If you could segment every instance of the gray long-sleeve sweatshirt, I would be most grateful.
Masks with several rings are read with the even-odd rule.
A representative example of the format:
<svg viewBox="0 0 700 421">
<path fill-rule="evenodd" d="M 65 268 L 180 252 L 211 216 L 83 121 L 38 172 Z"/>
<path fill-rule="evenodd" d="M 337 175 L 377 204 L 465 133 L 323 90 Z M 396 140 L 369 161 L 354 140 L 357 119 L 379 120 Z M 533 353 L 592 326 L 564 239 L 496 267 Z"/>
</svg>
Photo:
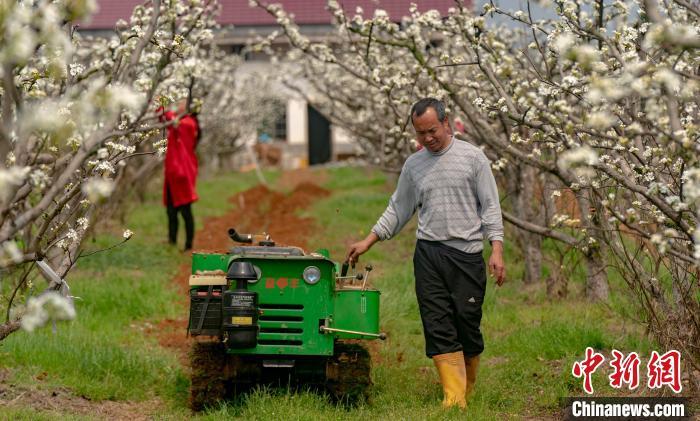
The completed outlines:
<svg viewBox="0 0 700 421">
<path fill-rule="evenodd" d="M 483 251 L 483 239 L 503 241 L 503 226 L 497 186 L 488 159 L 480 149 L 467 142 L 452 138 L 450 144 L 440 152 L 434 153 L 424 148 L 410 156 L 406 161 L 401 172 L 396 190 L 392 195 L 388 206 L 372 230 L 382 240 L 387 240 L 396 235 L 418 210 L 418 224 L 416 238 L 440 242 L 468 253 Z"/>
</svg>

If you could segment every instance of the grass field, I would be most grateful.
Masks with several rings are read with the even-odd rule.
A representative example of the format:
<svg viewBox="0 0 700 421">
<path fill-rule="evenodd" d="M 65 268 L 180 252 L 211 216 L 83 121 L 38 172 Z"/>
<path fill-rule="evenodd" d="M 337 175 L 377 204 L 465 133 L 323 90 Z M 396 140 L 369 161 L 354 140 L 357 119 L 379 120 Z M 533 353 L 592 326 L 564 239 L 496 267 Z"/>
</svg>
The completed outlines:
<svg viewBox="0 0 700 421">
<path fill-rule="evenodd" d="M 189 257 L 166 244 L 166 214 L 161 206 L 157 185 L 144 203 L 130 208 L 127 225 L 136 235 L 123 246 L 81 260 L 69 278 L 74 294 L 82 298 L 77 304 L 78 320 L 31 334 L 20 332 L 0 343 L 0 366 L 4 388 L 42 397 L 57 390 L 95 405 L 108 401 L 123 404 L 124 415 L 142 413 L 161 419 L 184 419 L 192 416 L 187 408 L 188 382 L 186 371 L 172 352 L 159 346 L 148 330 L 163 318 L 182 316 L 187 310 L 169 282 L 179 266 Z M 582 298 L 582 279 L 571 279 L 569 297 L 560 301 L 548 301 L 542 285 L 526 287 L 518 280 L 523 267 L 506 241 L 506 260 L 510 279 L 502 289 L 488 285 L 482 327 L 486 342 L 476 392 L 469 408 L 469 419 L 537 418 L 558 416 L 560 397 L 581 395 L 580 381 L 571 376 L 571 363 L 583 357 L 584 348 L 632 350 L 646 356 L 653 345 L 643 337 L 641 326 L 617 316 L 627 303 L 619 297 L 609 305 L 591 305 Z M 374 264 L 373 284 L 382 291 L 381 326 L 390 339 L 376 344 L 371 403 L 352 409 L 335 406 L 321 395 L 264 389 L 198 416 L 214 420 L 223 416 L 251 419 L 461 419 L 465 416 L 457 411 L 445 411 L 440 407 L 441 390 L 431 361 L 424 356 L 422 331 L 414 291 L 411 261 L 415 226 L 415 220 L 393 241 L 376 245 L 362 260 Z M 334 194 L 311 205 L 303 214 L 315 218 L 317 228 L 308 242 L 313 248 L 330 248 L 332 258 L 341 259 L 348 241 L 364 237 L 384 208 L 393 187 L 380 172 L 348 168 L 326 169 L 324 186 Z M 193 207 L 199 227 L 205 217 L 223 214 L 231 205 L 223 199 L 256 184 L 252 174 L 230 174 L 205 178 L 199 182 L 200 201 Z M 87 411 L 73 411 L 69 397 L 64 408 L 19 404 L 0 408 L 0 419 L 53 419 L 58 415 L 79 420 L 100 417 Z M 108 247 L 120 240 L 121 228 L 104 223 L 96 236 L 85 245 L 88 250 Z M 604 374 L 594 376 L 594 385 L 601 391 L 610 390 Z"/>
</svg>

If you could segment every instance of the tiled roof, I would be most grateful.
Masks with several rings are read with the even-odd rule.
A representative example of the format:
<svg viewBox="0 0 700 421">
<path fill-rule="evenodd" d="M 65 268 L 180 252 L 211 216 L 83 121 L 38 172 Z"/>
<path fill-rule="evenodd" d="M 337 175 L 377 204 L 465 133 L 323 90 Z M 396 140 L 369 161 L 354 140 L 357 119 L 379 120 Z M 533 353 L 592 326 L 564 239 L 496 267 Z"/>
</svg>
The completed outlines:
<svg viewBox="0 0 700 421">
<path fill-rule="evenodd" d="M 454 0 L 346 0 L 340 2 L 349 14 L 354 14 L 358 6 L 362 8 L 365 16 L 372 16 L 375 9 L 384 9 L 394 21 L 398 21 L 407 14 L 411 3 L 416 3 L 420 11 L 436 9 L 444 14 L 448 9 L 456 4 Z M 217 20 L 222 25 L 254 26 L 261 25 L 275 25 L 275 20 L 262 9 L 249 7 L 248 0 L 219 0 L 221 7 L 221 13 Z M 84 29 L 111 29 L 119 18 L 128 20 L 134 7 L 144 2 L 141 0 L 97 0 L 99 9 L 90 22 L 79 25 Z M 299 24 L 327 24 L 331 23 L 331 17 L 326 8 L 327 0 L 271 0 L 270 3 L 281 3 L 287 12 L 294 15 L 295 21 Z"/>
</svg>

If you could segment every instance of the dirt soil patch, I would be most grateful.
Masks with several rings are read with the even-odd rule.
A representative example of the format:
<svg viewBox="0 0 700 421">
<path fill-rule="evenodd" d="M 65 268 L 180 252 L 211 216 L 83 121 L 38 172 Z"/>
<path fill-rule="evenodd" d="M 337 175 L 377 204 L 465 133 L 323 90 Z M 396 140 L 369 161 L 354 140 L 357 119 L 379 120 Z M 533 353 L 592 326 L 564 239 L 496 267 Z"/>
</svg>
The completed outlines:
<svg viewBox="0 0 700 421">
<path fill-rule="evenodd" d="M 328 196 L 330 192 L 316 184 L 310 176 L 305 176 L 303 172 L 294 172 L 289 178 L 286 173 L 282 175 L 282 180 L 299 181 L 287 194 L 259 185 L 235 195 L 227 200 L 233 205 L 233 209 L 224 215 L 205 220 L 204 225 L 195 235 L 195 251 L 220 252 L 226 253 L 234 244 L 227 234 L 229 228 L 235 228 L 238 232 L 248 234 L 268 234 L 279 246 L 288 245 L 298 246 L 307 249 L 306 237 L 313 231 L 313 219 L 298 216 L 299 211 L 309 206 L 314 200 Z M 188 281 L 191 271 L 190 262 L 182 264 L 172 282 L 181 294 L 182 300 L 182 318 L 164 320 L 154 326 L 150 332 L 157 337 L 160 345 L 176 352 L 183 365 L 188 366 L 188 353 L 193 339 L 186 336 L 187 320 Z"/>
<path fill-rule="evenodd" d="M 301 168 L 299 169 L 285 171 L 277 182 L 277 189 L 286 192 L 293 190 L 299 185 L 303 183 L 320 184 L 324 184 L 328 177 L 326 170 L 322 169 L 313 171 L 307 168 Z"/>
<path fill-rule="evenodd" d="M 87 416 L 99 419 L 120 420 L 134 420 L 138 421 L 151 419 L 163 410 L 164 404 L 156 399 L 140 402 L 118 401 L 105 401 L 95 402 L 83 396 L 76 396 L 69 388 L 51 388 L 50 390 L 41 388 L 41 383 L 37 386 L 27 387 L 10 384 L 6 380 L 9 375 L 8 370 L 3 370 L 0 374 L 0 414 L 4 408 L 25 408 L 30 407 L 34 410 L 51 413 L 55 413 L 57 419 L 67 415 L 78 415 Z M 39 376 L 38 381 L 43 380 Z"/>
</svg>

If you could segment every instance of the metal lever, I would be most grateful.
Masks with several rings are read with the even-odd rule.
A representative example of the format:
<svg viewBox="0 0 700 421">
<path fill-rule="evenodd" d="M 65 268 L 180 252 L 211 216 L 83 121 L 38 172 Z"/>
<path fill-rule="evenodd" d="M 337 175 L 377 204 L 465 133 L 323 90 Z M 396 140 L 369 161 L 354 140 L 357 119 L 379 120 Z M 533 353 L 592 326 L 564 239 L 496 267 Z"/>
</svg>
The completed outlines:
<svg viewBox="0 0 700 421">
<path fill-rule="evenodd" d="M 378 334 L 363 332 L 347 330 L 342 329 L 330 328 L 324 326 L 320 326 L 320 331 L 325 333 L 326 332 L 334 332 L 343 333 L 354 334 L 373 337 L 383 340 L 387 338 L 386 334 L 382 332 Z"/>
<path fill-rule="evenodd" d="M 344 279 L 363 280 L 364 276 L 362 273 L 359 273 L 355 275 L 343 276 L 336 276 L 336 278 L 337 280 Z"/>
<path fill-rule="evenodd" d="M 369 277 L 369 273 L 373 270 L 373 268 L 371 264 L 368 264 L 365 268 L 366 272 L 365 273 L 364 279 L 361 290 L 362 288 L 363 292 L 366 288 L 366 285 Z"/>
</svg>

